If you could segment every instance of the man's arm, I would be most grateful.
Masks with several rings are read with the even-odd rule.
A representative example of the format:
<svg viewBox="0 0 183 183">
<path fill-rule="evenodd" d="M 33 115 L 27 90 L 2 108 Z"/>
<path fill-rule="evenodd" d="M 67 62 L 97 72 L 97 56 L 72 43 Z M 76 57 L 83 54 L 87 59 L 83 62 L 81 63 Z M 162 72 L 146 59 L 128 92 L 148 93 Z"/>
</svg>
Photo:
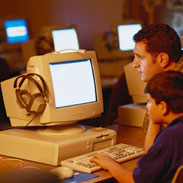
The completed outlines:
<svg viewBox="0 0 183 183">
<path fill-rule="evenodd" d="M 132 183 L 134 182 L 133 178 L 132 173 L 131 171 L 122 166 L 114 160 L 108 156 L 103 154 L 97 154 L 90 160 L 96 162 L 98 164 L 104 169 L 108 170 L 111 174 L 118 182 L 123 183 Z"/>
<path fill-rule="evenodd" d="M 152 123 L 152 121 L 150 120 L 147 132 L 145 139 L 145 143 L 144 148 L 146 153 L 152 145 L 154 141 L 155 138 L 160 131 L 161 127 L 161 126 L 160 124 L 156 124 Z"/>
</svg>

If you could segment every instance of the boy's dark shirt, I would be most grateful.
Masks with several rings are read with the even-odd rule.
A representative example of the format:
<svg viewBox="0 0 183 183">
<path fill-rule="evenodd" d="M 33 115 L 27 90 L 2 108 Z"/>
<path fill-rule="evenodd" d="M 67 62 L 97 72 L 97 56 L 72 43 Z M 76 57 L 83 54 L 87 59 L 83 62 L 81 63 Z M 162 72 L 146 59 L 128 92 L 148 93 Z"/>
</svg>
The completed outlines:
<svg viewBox="0 0 183 183">
<path fill-rule="evenodd" d="M 142 156 L 138 162 L 138 164 L 137 168 L 135 168 L 133 173 L 133 177 L 136 183 L 166 183 L 171 182 L 172 178 L 178 167 L 182 164 L 183 164 L 183 118 L 179 117 L 173 121 L 164 129 L 158 134 L 153 144 L 147 153 L 143 156 Z"/>
</svg>

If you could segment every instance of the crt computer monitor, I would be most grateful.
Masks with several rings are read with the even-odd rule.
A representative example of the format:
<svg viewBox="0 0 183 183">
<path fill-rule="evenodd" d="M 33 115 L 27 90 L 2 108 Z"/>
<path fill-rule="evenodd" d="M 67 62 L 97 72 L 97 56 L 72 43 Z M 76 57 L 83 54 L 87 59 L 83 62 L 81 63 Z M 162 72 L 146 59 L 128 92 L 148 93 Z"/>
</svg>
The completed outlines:
<svg viewBox="0 0 183 183">
<path fill-rule="evenodd" d="M 183 36 L 180 36 L 181 46 L 181 50 L 183 50 Z"/>
<path fill-rule="evenodd" d="M 133 40 L 133 38 L 134 34 L 138 32 L 142 27 L 140 23 L 135 23 L 133 24 L 119 24 L 117 27 L 119 43 L 119 47 L 120 51 L 129 51 L 133 50 L 135 44 Z"/>
<path fill-rule="evenodd" d="M 124 66 L 124 72 L 125 76 L 128 89 L 129 94 L 132 98 L 133 103 L 145 103 L 147 102 L 146 95 L 144 92 L 145 86 L 146 86 L 146 82 L 143 82 L 140 77 L 140 75 L 137 70 L 137 69 L 132 66 L 132 63 L 130 63 Z"/>
<path fill-rule="evenodd" d="M 6 34 L 7 40 L 8 43 L 13 44 L 25 42 L 29 41 L 29 36 L 28 27 L 25 19 L 11 19 L 13 20 L 8 20 L 4 21 L 4 25 Z"/>
<path fill-rule="evenodd" d="M 40 56 L 34 56 L 30 58 L 27 64 L 27 73 L 36 73 L 42 76 L 47 84 L 48 90 L 49 101 L 46 102 L 46 106 L 43 112 L 40 116 L 33 118 L 33 114 L 27 116 L 25 109 L 20 107 L 18 104 L 13 86 L 15 79 L 16 78 L 12 78 L 1 83 L 2 88 L 3 98 L 5 105 L 7 116 L 10 118 L 11 126 L 18 126 L 25 127 L 26 125 L 31 126 L 41 126 L 66 125 L 70 125 L 75 123 L 80 120 L 91 118 L 98 116 L 103 112 L 103 103 L 101 83 L 97 60 L 96 55 L 94 51 L 79 51 L 75 52 L 55 52 L 47 54 Z M 37 88 L 33 83 L 28 80 L 23 83 L 20 89 L 23 90 L 28 90 L 32 95 L 40 91 Z M 35 78 L 39 83 L 39 78 Z"/>
<path fill-rule="evenodd" d="M 52 30 L 52 35 L 54 47 L 55 51 L 58 51 L 66 49 L 79 49 L 80 47 L 79 43 L 78 34 L 76 28 L 72 27 L 67 27 L 69 28 L 57 29 Z"/>
</svg>

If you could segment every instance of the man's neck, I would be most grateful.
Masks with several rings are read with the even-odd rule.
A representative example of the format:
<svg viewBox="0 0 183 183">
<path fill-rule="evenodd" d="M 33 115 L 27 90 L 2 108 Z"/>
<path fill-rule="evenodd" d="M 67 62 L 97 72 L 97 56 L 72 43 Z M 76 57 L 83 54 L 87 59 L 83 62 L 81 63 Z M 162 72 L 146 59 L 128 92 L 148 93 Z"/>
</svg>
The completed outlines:
<svg viewBox="0 0 183 183">
<path fill-rule="evenodd" d="M 177 64 L 177 62 L 173 62 L 165 68 L 165 71 L 172 70 L 176 70 Z"/>
</svg>

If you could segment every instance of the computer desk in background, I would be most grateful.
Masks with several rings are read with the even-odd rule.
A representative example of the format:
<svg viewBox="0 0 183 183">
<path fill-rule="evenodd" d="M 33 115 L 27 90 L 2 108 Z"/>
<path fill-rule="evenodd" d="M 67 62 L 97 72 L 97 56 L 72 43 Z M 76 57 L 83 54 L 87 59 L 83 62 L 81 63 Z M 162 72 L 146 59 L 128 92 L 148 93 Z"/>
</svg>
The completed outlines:
<svg viewBox="0 0 183 183">
<path fill-rule="evenodd" d="M 130 127 L 122 125 L 119 125 L 118 130 L 117 139 L 117 143 L 125 143 L 136 146 L 140 147 L 144 147 L 145 133 L 142 128 L 134 127 Z M 86 181 L 81 182 L 83 183 L 86 183 L 91 182 L 89 183 L 98 182 L 103 182 L 103 181 L 111 179 L 112 177 L 108 171 L 104 170 L 101 170 L 93 173 L 98 175 L 100 176 Z M 49 170 L 55 167 L 52 166 L 35 162 L 27 161 L 28 160 L 23 160 L 23 167 L 30 166 L 32 166 L 40 168 L 45 170 Z M 122 163 L 123 166 L 131 170 L 132 170 L 136 167 L 136 163 L 138 159 L 135 159 Z M 3 159 L 6 158 L 10 158 L 0 155 Z M 0 167 L 1 169 L 1 164 Z"/>
</svg>

